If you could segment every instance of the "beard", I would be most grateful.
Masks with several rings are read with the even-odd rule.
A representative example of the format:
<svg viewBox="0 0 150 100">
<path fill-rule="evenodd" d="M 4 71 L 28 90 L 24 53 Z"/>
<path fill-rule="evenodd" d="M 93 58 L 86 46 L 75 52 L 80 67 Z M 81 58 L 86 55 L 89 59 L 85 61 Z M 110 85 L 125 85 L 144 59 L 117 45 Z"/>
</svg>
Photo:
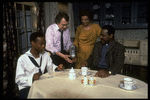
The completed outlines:
<svg viewBox="0 0 150 100">
<path fill-rule="evenodd" d="M 105 44 L 107 43 L 103 40 L 101 40 L 101 44 Z"/>
</svg>

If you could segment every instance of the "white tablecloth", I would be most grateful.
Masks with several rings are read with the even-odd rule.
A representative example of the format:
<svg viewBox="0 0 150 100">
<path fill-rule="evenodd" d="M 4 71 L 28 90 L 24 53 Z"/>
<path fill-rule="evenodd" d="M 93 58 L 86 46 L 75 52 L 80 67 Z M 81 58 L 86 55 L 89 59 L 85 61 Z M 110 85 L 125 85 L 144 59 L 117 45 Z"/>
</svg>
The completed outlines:
<svg viewBox="0 0 150 100">
<path fill-rule="evenodd" d="M 48 78 L 49 74 L 47 73 L 42 75 L 39 80 L 33 82 L 28 95 L 28 98 L 148 98 L 148 84 L 144 82 L 134 78 L 136 82 L 137 89 L 131 91 L 122 89 L 118 86 L 123 79 L 124 77 L 128 77 L 129 76 L 119 75 L 121 74 L 113 75 L 112 75 L 106 78 L 95 77 L 96 79 L 96 85 L 92 86 L 86 85 L 88 86 L 83 86 L 85 85 L 81 84 L 81 80 L 84 76 L 79 75 L 78 72 L 81 70 L 79 69 L 75 69 L 77 77 L 76 79 L 72 80 L 68 78 L 69 76 L 69 70 L 71 69 L 65 69 L 65 70 L 60 72 L 56 72 L 52 75 L 54 75 L 54 77 L 50 79 Z M 98 71 L 90 70 L 91 73 L 92 74 L 86 77 L 90 78 L 90 76 L 95 74 Z"/>
</svg>

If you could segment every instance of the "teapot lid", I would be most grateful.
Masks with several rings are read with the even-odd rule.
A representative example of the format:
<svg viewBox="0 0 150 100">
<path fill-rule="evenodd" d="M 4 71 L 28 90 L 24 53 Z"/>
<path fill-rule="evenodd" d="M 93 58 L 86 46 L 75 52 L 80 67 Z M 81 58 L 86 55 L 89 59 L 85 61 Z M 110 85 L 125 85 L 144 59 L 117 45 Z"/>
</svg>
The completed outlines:
<svg viewBox="0 0 150 100">
<path fill-rule="evenodd" d="M 73 66 L 69 72 L 75 72 L 73 68 Z"/>
</svg>

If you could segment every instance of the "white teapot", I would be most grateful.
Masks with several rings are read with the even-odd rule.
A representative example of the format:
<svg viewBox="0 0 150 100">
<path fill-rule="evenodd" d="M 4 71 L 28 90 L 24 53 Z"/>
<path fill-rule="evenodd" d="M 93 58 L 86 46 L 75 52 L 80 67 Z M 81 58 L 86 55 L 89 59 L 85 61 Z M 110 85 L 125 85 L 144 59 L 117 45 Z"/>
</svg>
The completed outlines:
<svg viewBox="0 0 150 100">
<path fill-rule="evenodd" d="M 76 79 L 76 74 L 73 68 L 73 66 L 69 72 L 69 79 Z"/>
</svg>

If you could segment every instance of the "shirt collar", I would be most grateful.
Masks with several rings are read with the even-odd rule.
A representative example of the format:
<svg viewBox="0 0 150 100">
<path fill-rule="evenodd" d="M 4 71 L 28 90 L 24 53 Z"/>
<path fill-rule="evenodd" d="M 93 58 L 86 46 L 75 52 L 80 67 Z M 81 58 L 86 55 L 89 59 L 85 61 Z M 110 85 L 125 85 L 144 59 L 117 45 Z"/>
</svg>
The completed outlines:
<svg viewBox="0 0 150 100">
<path fill-rule="evenodd" d="M 106 46 L 110 46 L 111 45 L 113 41 L 112 41 L 109 43 L 104 45 Z"/>
<path fill-rule="evenodd" d="M 55 22 L 54 24 L 56 28 L 57 31 L 59 28 L 57 24 Z"/>
<path fill-rule="evenodd" d="M 29 50 L 25 53 L 27 56 L 34 57 L 31 53 L 30 51 L 31 49 L 30 47 Z M 40 57 L 45 53 L 45 49 L 42 53 L 39 53 L 39 57 Z"/>
</svg>

